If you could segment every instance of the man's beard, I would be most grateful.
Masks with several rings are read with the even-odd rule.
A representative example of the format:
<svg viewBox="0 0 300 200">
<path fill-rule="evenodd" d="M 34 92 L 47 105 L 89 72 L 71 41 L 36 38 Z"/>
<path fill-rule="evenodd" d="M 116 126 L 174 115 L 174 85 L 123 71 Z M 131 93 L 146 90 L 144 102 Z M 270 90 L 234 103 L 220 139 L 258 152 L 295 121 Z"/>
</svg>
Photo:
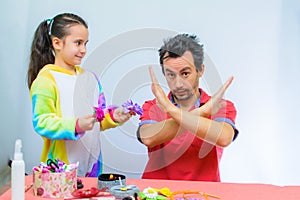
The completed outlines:
<svg viewBox="0 0 300 200">
<path fill-rule="evenodd" d="M 176 89 L 172 91 L 172 92 L 176 99 L 180 101 L 184 101 L 190 99 L 192 97 L 193 97 L 194 94 L 191 89 L 187 89 L 187 88 L 185 89 Z M 175 93 L 179 93 L 177 92 L 183 93 L 182 92 L 186 94 L 183 95 L 178 95 Z"/>
</svg>

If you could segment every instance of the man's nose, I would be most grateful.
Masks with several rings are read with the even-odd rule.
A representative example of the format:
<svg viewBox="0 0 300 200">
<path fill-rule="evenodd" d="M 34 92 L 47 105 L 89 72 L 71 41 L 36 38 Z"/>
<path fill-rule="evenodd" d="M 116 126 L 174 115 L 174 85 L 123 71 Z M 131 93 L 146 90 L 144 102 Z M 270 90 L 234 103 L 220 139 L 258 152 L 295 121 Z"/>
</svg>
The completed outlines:
<svg viewBox="0 0 300 200">
<path fill-rule="evenodd" d="M 183 87 L 183 81 L 184 81 L 182 77 L 178 76 L 177 76 L 175 80 L 175 84 L 176 88 L 180 88 Z"/>
</svg>

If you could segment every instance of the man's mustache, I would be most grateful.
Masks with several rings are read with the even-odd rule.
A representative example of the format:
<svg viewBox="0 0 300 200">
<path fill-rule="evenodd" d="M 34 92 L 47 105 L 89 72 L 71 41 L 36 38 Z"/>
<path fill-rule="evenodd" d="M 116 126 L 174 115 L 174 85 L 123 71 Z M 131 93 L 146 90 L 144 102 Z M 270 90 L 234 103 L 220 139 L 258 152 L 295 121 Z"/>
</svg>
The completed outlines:
<svg viewBox="0 0 300 200">
<path fill-rule="evenodd" d="M 188 92 L 190 90 L 186 88 L 181 88 L 179 89 L 174 89 L 173 91 L 174 93 L 179 92 Z"/>
</svg>

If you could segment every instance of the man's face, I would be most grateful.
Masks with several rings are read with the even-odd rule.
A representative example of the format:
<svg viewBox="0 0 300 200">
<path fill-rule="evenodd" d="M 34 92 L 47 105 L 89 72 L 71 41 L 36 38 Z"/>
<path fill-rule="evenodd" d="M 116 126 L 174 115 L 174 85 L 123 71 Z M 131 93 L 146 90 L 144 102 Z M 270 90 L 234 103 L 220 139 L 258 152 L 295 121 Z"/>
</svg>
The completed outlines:
<svg viewBox="0 0 300 200">
<path fill-rule="evenodd" d="M 163 63 L 164 69 L 164 73 L 169 87 L 172 92 L 172 94 L 176 97 L 178 101 L 183 101 L 188 100 L 199 93 L 198 88 L 199 83 L 199 79 L 202 75 L 204 70 L 203 66 L 201 71 L 197 71 L 195 66 L 193 57 L 191 51 L 186 51 L 181 57 L 173 58 L 169 57 L 165 59 Z M 164 56 L 168 56 L 168 52 L 167 54 Z"/>
</svg>

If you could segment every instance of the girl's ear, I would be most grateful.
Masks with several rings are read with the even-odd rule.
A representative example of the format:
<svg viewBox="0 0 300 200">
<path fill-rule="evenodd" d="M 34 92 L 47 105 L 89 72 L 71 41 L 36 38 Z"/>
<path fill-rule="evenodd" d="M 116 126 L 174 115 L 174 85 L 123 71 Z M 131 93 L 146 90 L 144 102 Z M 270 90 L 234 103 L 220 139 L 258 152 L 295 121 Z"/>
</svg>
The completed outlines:
<svg viewBox="0 0 300 200">
<path fill-rule="evenodd" d="M 53 37 L 52 40 L 52 44 L 54 49 L 60 50 L 62 47 L 62 42 L 59 38 L 55 37 Z"/>
</svg>

